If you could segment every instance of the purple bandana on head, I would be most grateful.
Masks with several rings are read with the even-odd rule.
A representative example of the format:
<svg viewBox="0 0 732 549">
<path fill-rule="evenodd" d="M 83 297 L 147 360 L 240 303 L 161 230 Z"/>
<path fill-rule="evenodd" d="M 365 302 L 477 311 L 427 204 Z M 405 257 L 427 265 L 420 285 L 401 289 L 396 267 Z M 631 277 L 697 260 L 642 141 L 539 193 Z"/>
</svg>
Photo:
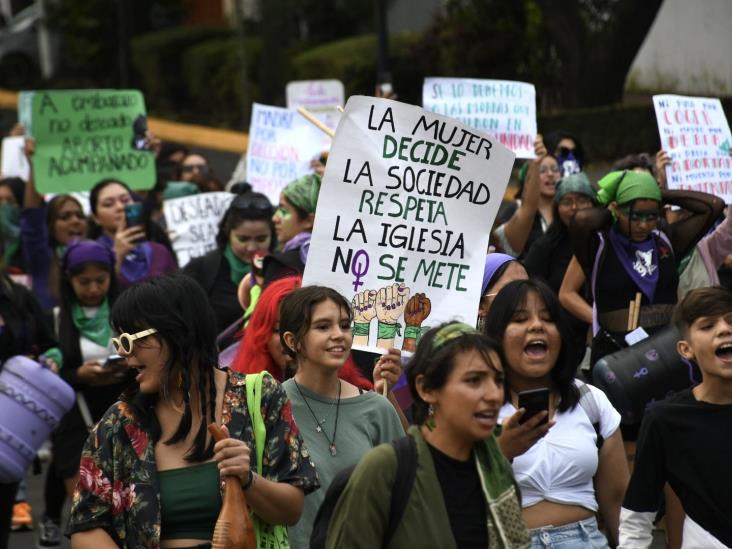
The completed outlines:
<svg viewBox="0 0 732 549">
<path fill-rule="evenodd" d="M 513 256 L 501 253 L 490 253 L 486 255 L 481 291 L 481 297 L 484 296 L 494 275 L 505 263 L 516 260 Z"/>
<path fill-rule="evenodd" d="M 648 299 L 650 303 L 653 303 L 655 292 L 659 277 L 659 265 L 658 248 L 655 236 L 651 235 L 648 239 L 642 242 L 631 242 L 629 238 L 622 235 L 614 225 L 608 232 L 608 238 L 616 255 L 626 272 L 637 286 Z"/>
<path fill-rule="evenodd" d="M 114 265 L 114 255 L 109 248 L 95 241 L 87 240 L 73 240 L 67 247 L 61 259 L 61 265 L 63 270 L 68 272 L 85 263 L 98 263 L 109 266 L 111 269 Z"/>
</svg>

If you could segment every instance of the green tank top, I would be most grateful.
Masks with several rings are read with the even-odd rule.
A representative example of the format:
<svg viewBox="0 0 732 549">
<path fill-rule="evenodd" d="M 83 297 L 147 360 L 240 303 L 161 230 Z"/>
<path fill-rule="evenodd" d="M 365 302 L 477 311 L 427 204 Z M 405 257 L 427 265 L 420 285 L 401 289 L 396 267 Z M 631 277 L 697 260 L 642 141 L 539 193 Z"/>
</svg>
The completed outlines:
<svg viewBox="0 0 732 549">
<path fill-rule="evenodd" d="M 219 473 L 216 461 L 158 472 L 160 483 L 161 527 L 161 540 L 174 539 L 194 539 L 211 540 L 216 522 L 222 504 Z"/>
</svg>

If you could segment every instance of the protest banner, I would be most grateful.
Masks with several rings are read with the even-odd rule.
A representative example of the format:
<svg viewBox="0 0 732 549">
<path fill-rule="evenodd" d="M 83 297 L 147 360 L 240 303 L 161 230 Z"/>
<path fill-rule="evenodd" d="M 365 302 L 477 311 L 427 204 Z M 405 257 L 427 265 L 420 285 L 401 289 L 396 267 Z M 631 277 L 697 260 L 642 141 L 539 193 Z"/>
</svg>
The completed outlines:
<svg viewBox="0 0 732 549">
<path fill-rule="evenodd" d="M 493 138 L 450 118 L 392 100 L 354 95 L 348 101 L 333 143 L 320 193 L 304 276 L 304 284 L 320 284 L 337 289 L 352 304 L 354 347 L 373 351 L 395 345 L 412 352 L 423 330 L 455 318 L 474 325 L 476 321 L 489 233 L 510 176 L 515 155 Z"/>
<path fill-rule="evenodd" d="M 36 187 L 40 193 L 64 192 L 89 190 L 99 181 L 106 178 L 118 179 L 134 189 L 151 189 L 155 182 L 155 161 L 153 153 L 144 149 L 146 125 L 144 98 L 138 90 L 63 90 L 27 92 L 19 99 L 20 118 L 25 121 L 27 133 L 36 140 L 36 150 L 32 160 Z M 31 102 L 31 114 L 26 113 Z"/>
<path fill-rule="evenodd" d="M 531 84 L 515 81 L 431 77 L 424 80 L 423 89 L 423 107 L 427 110 L 456 119 L 471 127 L 496 137 L 498 141 L 511 150 L 520 158 L 535 158 L 533 143 L 537 133 L 535 87 Z"/>
<path fill-rule="evenodd" d="M 3 178 L 12 177 L 18 177 L 26 181 L 29 179 L 30 171 L 30 166 L 25 156 L 24 151 L 25 137 L 20 136 L 14 137 L 7 137 L 2 140 L 2 164 L 0 170 L 0 174 Z"/>
<path fill-rule="evenodd" d="M 335 130 L 340 119 L 341 113 L 337 108 L 345 103 L 345 95 L 343 83 L 336 79 L 325 79 L 321 80 L 292 81 L 286 85 L 286 100 L 288 109 L 296 110 L 300 107 L 304 107 L 317 118 L 327 125 L 331 129 Z"/>
<path fill-rule="evenodd" d="M 732 137 L 726 117 L 719 99 L 670 95 L 655 95 L 653 100 L 661 142 L 661 148 L 671 155 L 672 161 L 666 169 L 667 183 L 668 189 L 682 189 L 706 192 L 724 199 L 727 204 L 732 204 L 732 159 L 730 152 Z"/>
<path fill-rule="evenodd" d="M 330 140 L 324 133 L 295 111 L 283 108 L 253 103 L 247 154 L 247 179 L 253 189 L 266 195 L 274 205 L 278 203 L 280 190 L 292 180 L 312 172 L 310 162 L 319 156 L 324 148 L 324 139 Z"/>
<path fill-rule="evenodd" d="M 225 213 L 235 195 L 227 192 L 212 192 L 199 194 L 173 199 L 168 199 L 163 202 L 163 209 L 167 227 L 171 234 L 171 240 L 180 267 L 185 266 L 192 258 L 204 255 L 215 248 L 219 222 Z"/>
</svg>

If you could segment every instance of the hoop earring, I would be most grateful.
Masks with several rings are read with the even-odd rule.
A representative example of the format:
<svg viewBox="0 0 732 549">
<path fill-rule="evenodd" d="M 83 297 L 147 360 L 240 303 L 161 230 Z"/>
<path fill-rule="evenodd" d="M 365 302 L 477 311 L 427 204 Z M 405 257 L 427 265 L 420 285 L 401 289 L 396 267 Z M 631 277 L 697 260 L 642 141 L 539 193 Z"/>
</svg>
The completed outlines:
<svg viewBox="0 0 732 549">
<path fill-rule="evenodd" d="M 435 413 L 434 408 L 432 404 L 428 404 L 428 417 L 426 421 L 425 420 L 425 425 L 428 429 L 429 431 L 433 431 L 436 427 L 435 423 L 435 419 L 434 417 Z"/>
</svg>

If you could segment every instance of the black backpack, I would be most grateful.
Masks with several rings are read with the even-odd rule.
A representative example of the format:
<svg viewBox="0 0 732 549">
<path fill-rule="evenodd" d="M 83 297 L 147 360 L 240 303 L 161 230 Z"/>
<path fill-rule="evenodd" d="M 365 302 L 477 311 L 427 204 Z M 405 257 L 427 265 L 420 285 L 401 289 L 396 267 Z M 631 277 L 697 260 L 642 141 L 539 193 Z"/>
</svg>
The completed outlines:
<svg viewBox="0 0 732 549">
<path fill-rule="evenodd" d="M 389 522 L 382 541 L 382 547 L 386 547 L 392 538 L 403 515 L 414 483 L 417 463 L 416 445 L 412 436 L 407 436 L 391 441 L 397 456 L 397 472 L 391 495 L 391 501 Z M 340 495 L 344 490 L 355 467 L 355 465 L 339 471 L 327 490 L 325 498 L 319 509 L 314 522 L 310 540 L 310 549 L 325 549 L 327 534 L 332 516 Z"/>
</svg>

